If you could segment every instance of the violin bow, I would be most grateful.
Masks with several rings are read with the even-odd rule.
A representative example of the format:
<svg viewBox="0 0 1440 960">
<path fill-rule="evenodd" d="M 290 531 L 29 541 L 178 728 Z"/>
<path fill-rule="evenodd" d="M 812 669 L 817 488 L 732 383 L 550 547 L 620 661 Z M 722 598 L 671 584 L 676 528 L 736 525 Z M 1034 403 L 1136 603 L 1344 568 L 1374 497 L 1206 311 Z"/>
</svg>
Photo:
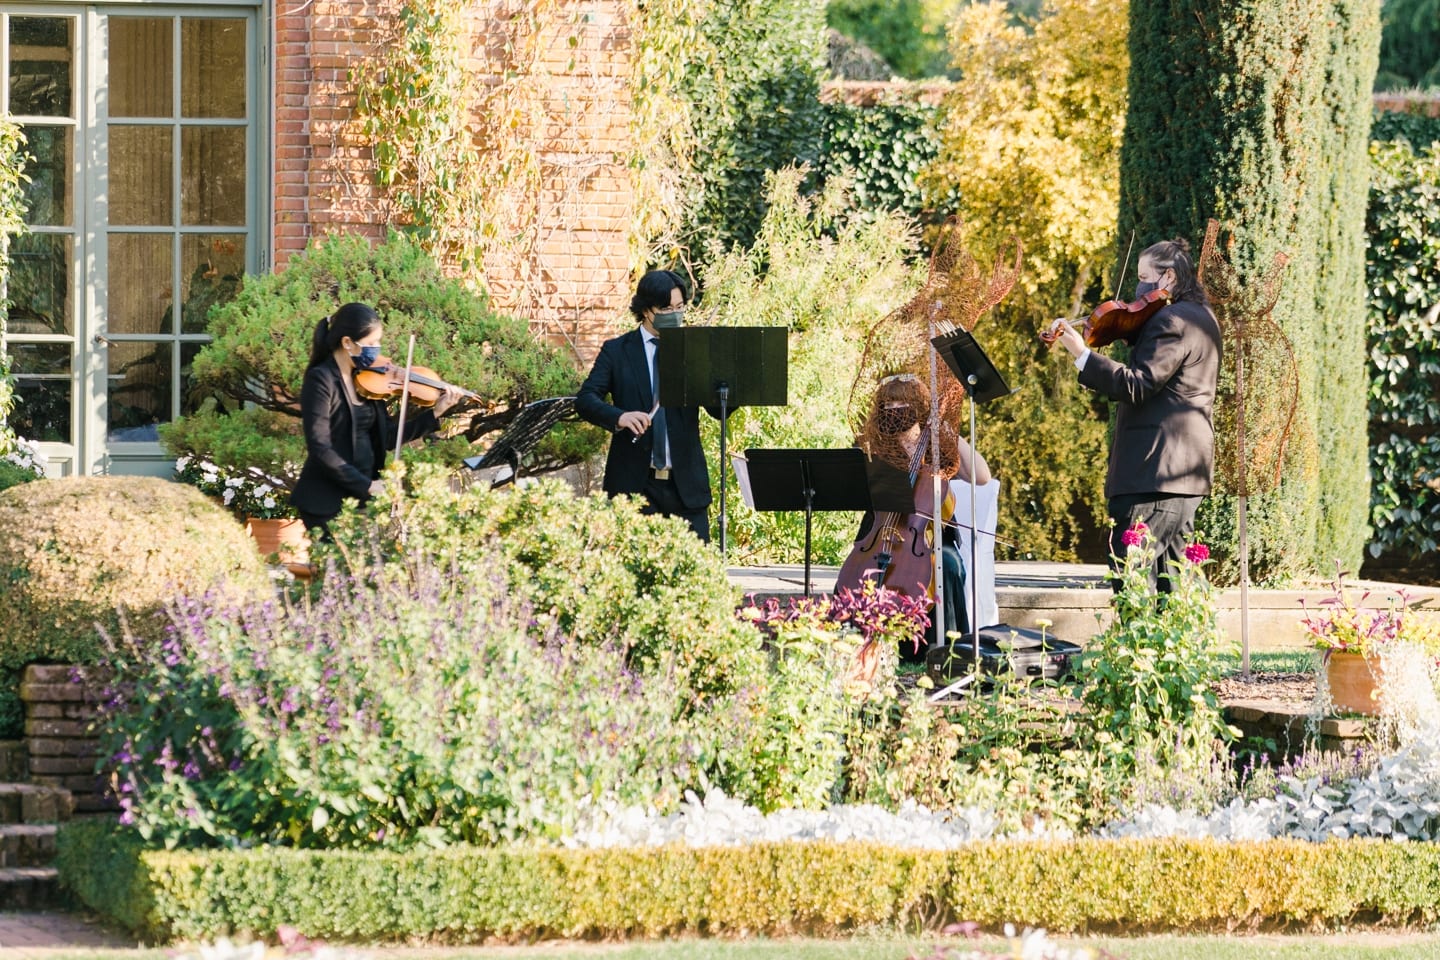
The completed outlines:
<svg viewBox="0 0 1440 960">
<path fill-rule="evenodd" d="M 402 388 L 399 410 L 396 445 L 394 459 L 398 463 L 400 459 L 400 451 L 404 441 L 404 429 L 407 410 L 407 402 L 410 390 L 411 371 L 413 364 L 413 354 L 415 343 L 415 334 L 410 334 L 404 380 Z"/>
<path fill-rule="evenodd" d="M 1120 265 L 1120 272 L 1115 284 L 1113 295 L 1113 299 L 1120 299 L 1120 292 L 1128 266 L 1129 257 L 1132 251 L 1135 238 L 1135 230 L 1132 228 L 1125 256 Z"/>
</svg>

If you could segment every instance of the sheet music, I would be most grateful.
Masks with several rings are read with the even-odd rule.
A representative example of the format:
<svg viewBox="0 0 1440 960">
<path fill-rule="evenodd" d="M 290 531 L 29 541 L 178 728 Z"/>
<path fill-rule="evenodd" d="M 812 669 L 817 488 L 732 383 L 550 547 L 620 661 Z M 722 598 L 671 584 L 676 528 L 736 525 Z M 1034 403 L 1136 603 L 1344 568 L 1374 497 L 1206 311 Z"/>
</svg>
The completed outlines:
<svg viewBox="0 0 1440 960">
<path fill-rule="evenodd" d="M 731 459 L 732 466 L 745 504 L 754 510 L 754 499 L 748 471 L 748 459 L 742 454 L 732 454 Z"/>
</svg>

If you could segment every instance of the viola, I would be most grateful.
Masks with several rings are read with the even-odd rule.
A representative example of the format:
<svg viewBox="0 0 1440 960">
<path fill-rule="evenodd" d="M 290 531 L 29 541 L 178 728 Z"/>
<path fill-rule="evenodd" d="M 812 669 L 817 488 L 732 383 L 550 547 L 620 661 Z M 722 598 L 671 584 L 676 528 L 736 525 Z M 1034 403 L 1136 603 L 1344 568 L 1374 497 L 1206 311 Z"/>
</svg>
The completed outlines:
<svg viewBox="0 0 1440 960">
<path fill-rule="evenodd" d="M 1102 302 L 1079 328 L 1088 347 L 1095 348 L 1107 346 L 1121 339 L 1128 339 L 1138 332 L 1153 315 L 1171 302 L 1171 294 L 1166 289 L 1156 289 L 1131 302 L 1113 300 Z M 1040 335 L 1041 339 L 1048 344 L 1054 343 L 1060 335 L 1055 327 L 1044 331 Z"/>
<path fill-rule="evenodd" d="M 388 357 L 380 356 L 370 367 L 354 369 L 354 375 L 357 392 L 367 399 L 389 400 L 398 397 L 406 390 L 407 378 L 407 368 L 397 364 Z M 478 402 L 481 398 L 474 392 L 448 384 L 431 369 L 413 364 L 408 370 L 408 383 L 409 401 L 419 407 L 429 407 L 434 405 L 446 390 L 455 389 L 463 396 Z"/>
</svg>

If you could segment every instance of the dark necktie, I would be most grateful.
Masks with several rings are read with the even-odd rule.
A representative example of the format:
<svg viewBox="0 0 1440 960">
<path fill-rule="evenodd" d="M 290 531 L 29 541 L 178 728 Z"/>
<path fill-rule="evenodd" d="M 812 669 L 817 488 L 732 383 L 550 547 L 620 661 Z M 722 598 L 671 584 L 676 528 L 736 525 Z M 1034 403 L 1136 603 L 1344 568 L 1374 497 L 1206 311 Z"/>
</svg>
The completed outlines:
<svg viewBox="0 0 1440 960">
<path fill-rule="evenodd" d="M 664 409 L 657 406 L 651 424 L 653 433 L 652 444 L 652 466 L 657 469 L 666 468 L 668 461 L 668 439 Z M 658 364 L 658 338 L 650 338 L 654 349 L 651 367 L 652 402 L 658 403 L 659 391 Z"/>
</svg>

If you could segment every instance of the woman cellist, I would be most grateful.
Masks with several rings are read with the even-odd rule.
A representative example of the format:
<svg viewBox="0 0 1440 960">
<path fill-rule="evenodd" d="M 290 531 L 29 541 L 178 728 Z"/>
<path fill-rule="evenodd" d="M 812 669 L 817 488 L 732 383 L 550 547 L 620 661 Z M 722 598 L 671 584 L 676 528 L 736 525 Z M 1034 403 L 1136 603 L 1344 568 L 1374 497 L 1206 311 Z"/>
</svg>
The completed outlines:
<svg viewBox="0 0 1440 960">
<path fill-rule="evenodd" d="M 933 597 L 933 477 L 938 471 L 947 494 L 951 477 L 970 481 L 971 449 L 948 422 L 940 422 L 940 464 L 935 467 L 928 425 L 930 414 L 930 392 L 925 383 L 912 373 L 885 377 L 879 384 L 867 419 L 856 444 L 873 456 L 907 473 L 914 489 L 914 510 L 909 514 L 866 513 L 855 542 L 837 578 L 836 589 L 857 587 L 867 578 L 911 597 Z M 944 538 L 941 554 L 945 593 L 944 634 L 968 631 L 963 601 L 964 575 L 959 552 L 950 538 Z M 976 480 L 980 485 L 990 481 L 990 470 L 984 459 L 975 455 Z M 901 650 L 902 656 L 923 655 L 923 650 Z M 942 520 L 949 520 L 949 507 L 942 503 Z M 932 644 L 937 641 L 933 623 L 928 635 Z"/>
</svg>

